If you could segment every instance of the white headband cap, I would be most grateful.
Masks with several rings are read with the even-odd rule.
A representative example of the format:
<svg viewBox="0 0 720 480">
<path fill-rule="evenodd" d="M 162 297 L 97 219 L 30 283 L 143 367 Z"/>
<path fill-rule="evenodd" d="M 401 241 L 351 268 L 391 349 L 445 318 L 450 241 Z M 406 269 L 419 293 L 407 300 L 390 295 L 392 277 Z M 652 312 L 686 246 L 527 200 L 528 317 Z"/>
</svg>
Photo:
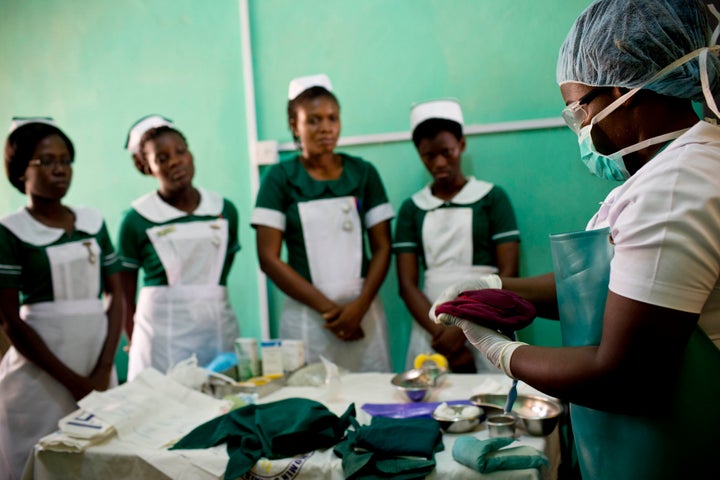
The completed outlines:
<svg viewBox="0 0 720 480">
<path fill-rule="evenodd" d="M 292 79 L 289 84 L 288 93 L 288 99 L 293 100 L 306 90 L 313 87 L 322 87 L 332 93 L 332 86 L 329 77 L 325 74 L 318 74 L 316 75 L 305 76 Z"/>
<path fill-rule="evenodd" d="M 459 102 L 455 99 L 438 99 L 414 104 L 411 108 L 410 116 L 411 132 L 414 132 L 415 128 L 421 123 L 430 119 L 443 119 L 453 121 L 463 126 L 463 114 Z"/>
<path fill-rule="evenodd" d="M 135 122 L 130 129 L 126 141 L 125 148 L 133 154 L 140 154 L 140 141 L 145 133 L 150 129 L 165 126 L 172 128 L 176 128 L 171 120 L 159 115 L 148 115 Z"/>
<path fill-rule="evenodd" d="M 8 135 L 15 131 L 18 128 L 24 125 L 32 123 L 40 123 L 50 125 L 58 128 L 57 125 L 51 117 L 13 117 L 8 131 Z"/>
</svg>

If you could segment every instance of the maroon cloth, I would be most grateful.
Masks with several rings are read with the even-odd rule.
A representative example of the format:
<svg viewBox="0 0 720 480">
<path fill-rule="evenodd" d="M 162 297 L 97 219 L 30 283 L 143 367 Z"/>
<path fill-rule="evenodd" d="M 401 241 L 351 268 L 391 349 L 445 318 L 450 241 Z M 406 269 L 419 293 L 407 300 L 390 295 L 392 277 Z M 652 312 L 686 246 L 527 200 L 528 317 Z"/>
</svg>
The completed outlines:
<svg viewBox="0 0 720 480">
<path fill-rule="evenodd" d="M 436 315 L 443 313 L 467 320 L 482 326 L 505 332 L 512 332 L 526 327 L 531 324 L 536 315 L 536 310 L 533 304 L 511 291 L 500 289 L 484 289 L 462 292 L 456 299 L 439 305 L 435 311 Z"/>
</svg>

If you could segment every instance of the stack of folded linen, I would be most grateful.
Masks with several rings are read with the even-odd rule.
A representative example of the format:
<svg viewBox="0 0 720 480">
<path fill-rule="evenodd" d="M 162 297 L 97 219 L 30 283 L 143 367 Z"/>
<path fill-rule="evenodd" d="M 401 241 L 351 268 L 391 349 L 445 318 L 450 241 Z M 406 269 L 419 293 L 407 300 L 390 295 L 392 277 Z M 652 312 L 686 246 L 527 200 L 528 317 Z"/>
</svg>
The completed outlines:
<svg viewBox="0 0 720 480">
<path fill-rule="evenodd" d="M 100 443 L 116 433 L 112 425 L 81 409 L 78 409 L 60 420 L 58 430 L 44 437 L 39 441 L 39 445 L 43 448 L 48 450 L 77 453 L 85 451 L 88 447 Z"/>
</svg>

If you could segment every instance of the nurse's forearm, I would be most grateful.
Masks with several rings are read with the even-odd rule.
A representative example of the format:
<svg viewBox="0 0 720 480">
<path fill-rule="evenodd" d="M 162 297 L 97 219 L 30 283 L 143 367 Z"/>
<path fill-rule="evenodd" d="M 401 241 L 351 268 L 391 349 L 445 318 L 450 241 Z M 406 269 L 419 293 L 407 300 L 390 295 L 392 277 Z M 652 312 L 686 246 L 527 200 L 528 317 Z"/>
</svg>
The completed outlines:
<svg viewBox="0 0 720 480">
<path fill-rule="evenodd" d="M 391 247 L 391 239 L 389 221 L 384 221 L 372 227 L 368 230 L 368 235 L 372 256 L 370 260 L 368 269 L 359 299 L 370 304 L 377 294 L 387 274 L 390 265 Z"/>
<path fill-rule="evenodd" d="M 267 262 L 261 262 L 261 267 L 263 271 L 281 291 L 290 297 L 320 313 L 325 313 L 337 306 L 314 286 L 287 264 L 279 259 Z"/>
<path fill-rule="evenodd" d="M 389 243 L 386 247 L 375 250 L 370 261 L 367 273 L 359 298 L 369 305 L 373 300 L 377 294 L 388 272 L 390 261 L 390 247 Z"/>
<path fill-rule="evenodd" d="M 408 289 L 401 290 L 401 295 L 409 311 L 417 323 L 426 331 L 433 336 L 440 331 L 443 327 L 431 321 L 428 315 L 428 313 L 432 305 L 424 294 L 420 289 L 416 288 L 414 290 Z"/>
<path fill-rule="evenodd" d="M 283 241 L 283 232 L 274 228 L 263 226 L 256 226 L 256 243 L 260 268 L 273 282 L 283 292 L 290 297 L 322 314 L 338 307 L 309 282 L 300 275 L 291 267 L 281 259 L 281 249 Z"/>
<path fill-rule="evenodd" d="M 513 351 L 510 361 L 512 375 L 546 393 L 579 404 L 599 409 L 623 412 L 661 413 L 672 399 L 672 395 L 656 395 L 648 402 L 648 392 L 655 392 L 661 384 L 670 392 L 678 380 L 687 345 L 698 321 L 699 314 L 670 309 L 630 299 L 609 291 L 602 321 L 602 335 L 598 346 L 552 348 L 529 346 L 522 346 Z"/>
<path fill-rule="evenodd" d="M 124 299 L 124 294 L 120 280 L 120 274 L 114 274 L 107 279 L 109 293 L 107 294 L 108 300 L 108 308 L 106 313 L 108 324 L 107 334 L 99 357 L 95 367 L 90 375 L 96 388 L 102 389 L 107 388 L 106 382 L 113 366 L 116 353 L 122 331 L 126 303 Z M 97 376 L 101 378 L 101 384 L 96 384 Z"/>
<path fill-rule="evenodd" d="M 438 334 L 443 327 L 433 322 L 429 317 L 428 313 L 432 305 L 431 301 L 419 287 L 419 277 L 418 256 L 413 252 L 398 252 L 395 258 L 396 268 L 399 287 L 399 293 L 411 315 L 418 324 L 432 336 Z"/>
<path fill-rule="evenodd" d="M 517 277 L 519 270 L 519 242 L 505 242 L 496 246 L 496 254 L 498 271 L 498 275 L 502 277 Z"/>
<path fill-rule="evenodd" d="M 642 393 L 648 387 L 642 375 L 635 376 L 627 374 L 632 368 L 609 369 L 598 358 L 598 346 L 549 348 L 526 345 L 518 348 L 513 353 L 511 367 L 513 376 L 544 393 L 572 403 L 596 409 L 621 413 L 647 413 L 648 405 L 647 396 Z M 657 384 L 650 386 L 650 389 L 657 388 Z"/>
<path fill-rule="evenodd" d="M 18 294 L 16 290 L 0 289 L 0 306 L 2 310 L 0 314 L 0 321 L 8 337 L 17 351 L 67 388 L 76 399 L 80 399 L 92 390 L 87 379 L 79 375 L 69 368 L 56 357 L 35 330 L 19 318 Z"/>
<path fill-rule="evenodd" d="M 136 308 L 137 284 L 138 274 L 137 270 L 133 271 L 124 271 L 120 273 L 121 287 L 123 290 L 123 298 L 124 306 L 122 310 L 123 317 L 122 322 L 128 342 L 132 342 L 132 336 L 134 328 L 134 316 Z"/>
<path fill-rule="evenodd" d="M 559 319 L 558 312 L 556 288 L 555 281 L 553 272 L 547 274 L 538 276 L 518 278 L 510 277 L 502 277 L 502 288 L 517 293 L 525 299 L 533 303 L 537 310 L 537 316 L 549 319 Z"/>
</svg>

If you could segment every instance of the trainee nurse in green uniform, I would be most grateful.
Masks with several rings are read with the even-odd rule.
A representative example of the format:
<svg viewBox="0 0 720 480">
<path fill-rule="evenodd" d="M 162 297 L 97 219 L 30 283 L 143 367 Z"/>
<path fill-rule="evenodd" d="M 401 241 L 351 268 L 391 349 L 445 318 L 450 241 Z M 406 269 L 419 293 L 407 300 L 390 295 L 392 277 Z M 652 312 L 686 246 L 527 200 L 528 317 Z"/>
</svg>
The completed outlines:
<svg viewBox="0 0 720 480">
<path fill-rule="evenodd" d="M 394 214 L 377 171 L 371 164 L 359 158 L 334 152 L 340 133 L 340 109 L 327 75 L 314 75 L 295 79 L 290 83 L 288 111 L 290 129 L 302 149 L 299 154 L 270 168 L 262 181 L 251 223 L 256 230 L 258 254 L 261 267 L 271 280 L 287 295 L 280 324 L 280 338 L 301 339 L 305 344 L 308 363 L 318 362 L 320 355 L 351 371 L 390 371 L 387 331 L 384 311 L 377 294 L 389 266 L 391 245 L 389 223 Z M 287 263 L 280 256 L 283 239 L 287 248 Z"/>
<path fill-rule="evenodd" d="M 129 306 L 126 312 L 126 332 L 130 340 L 128 375 L 129 381 L 148 366 L 165 372 L 179 362 L 196 354 L 199 366 L 208 365 L 218 354 L 233 350 L 233 342 L 239 335 L 238 321 L 230 304 L 226 286 L 227 277 L 236 252 L 240 249 L 237 236 L 238 214 L 234 205 L 217 193 L 193 185 L 194 160 L 183 135 L 170 120 L 158 115 L 150 115 L 139 120 L 131 128 L 126 145 L 139 172 L 156 177 L 159 189 L 136 199 L 123 219 L 120 230 L 118 248 L 123 264 L 123 281 Z M 140 268 L 143 272 L 143 285 L 135 301 Z"/>
<path fill-rule="evenodd" d="M 0 219 L 0 325 L 13 344 L 0 363 L 0 479 L 20 479 L 28 456 L 40 438 L 57 430 L 59 420 L 77 409 L 76 401 L 94 390 L 104 390 L 116 382 L 113 363 L 122 327 L 122 292 L 119 273 L 120 265 L 100 212 L 93 208 L 67 206 L 61 202 L 70 187 L 73 171 L 74 149 L 71 140 L 48 118 L 14 119 L 5 147 L 5 169 L 11 184 L 28 198 L 27 206 Z"/>
<path fill-rule="evenodd" d="M 397 218 L 393 249 L 395 253 L 400 294 L 414 319 L 407 353 L 406 368 L 413 368 L 416 355 L 437 351 L 447 358 L 452 372 L 471 373 L 477 371 L 497 371 L 474 348 L 466 346 L 466 338 L 459 327 L 444 328 L 430 321 L 427 314 L 432 303 L 444 289 L 461 279 L 496 273 L 501 276 L 516 276 L 518 272 L 519 235 L 512 206 L 506 193 L 501 187 L 463 174 L 461 158 L 466 146 L 463 130 L 463 115 L 459 103 L 453 99 L 440 99 L 415 104 L 411 110 L 410 119 L 413 142 L 424 165 L 433 178 L 432 182 L 403 202 Z M 423 271 L 422 291 L 419 286 L 421 267 Z"/>
<path fill-rule="evenodd" d="M 720 479 L 720 281 L 720 126 L 697 117 L 691 101 L 706 102 L 710 110 L 720 117 L 713 95 L 720 93 L 720 63 L 714 43 L 719 29 L 711 37 L 706 6 L 695 0 L 596 0 L 577 18 L 560 51 L 556 74 L 566 106 L 562 116 L 578 137 L 582 159 L 592 173 L 609 180 L 625 181 L 609 193 L 584 231 L 552 236 L 554 274 L 526 279 L 502 278 L 502 286 L 533 300 L 544 318 L 559 311 L 564 348 L 535 347 L 511 341 L 487 328 L 440 315 L 438 319 L 460 325 L 477 348 L 505 372 L 545 392 L 570 402 L 570 413 L 582 479 L 637 480 Z M 480 278 L 474 288 L 486 288 L 489 278 Z"/>
</svg>

